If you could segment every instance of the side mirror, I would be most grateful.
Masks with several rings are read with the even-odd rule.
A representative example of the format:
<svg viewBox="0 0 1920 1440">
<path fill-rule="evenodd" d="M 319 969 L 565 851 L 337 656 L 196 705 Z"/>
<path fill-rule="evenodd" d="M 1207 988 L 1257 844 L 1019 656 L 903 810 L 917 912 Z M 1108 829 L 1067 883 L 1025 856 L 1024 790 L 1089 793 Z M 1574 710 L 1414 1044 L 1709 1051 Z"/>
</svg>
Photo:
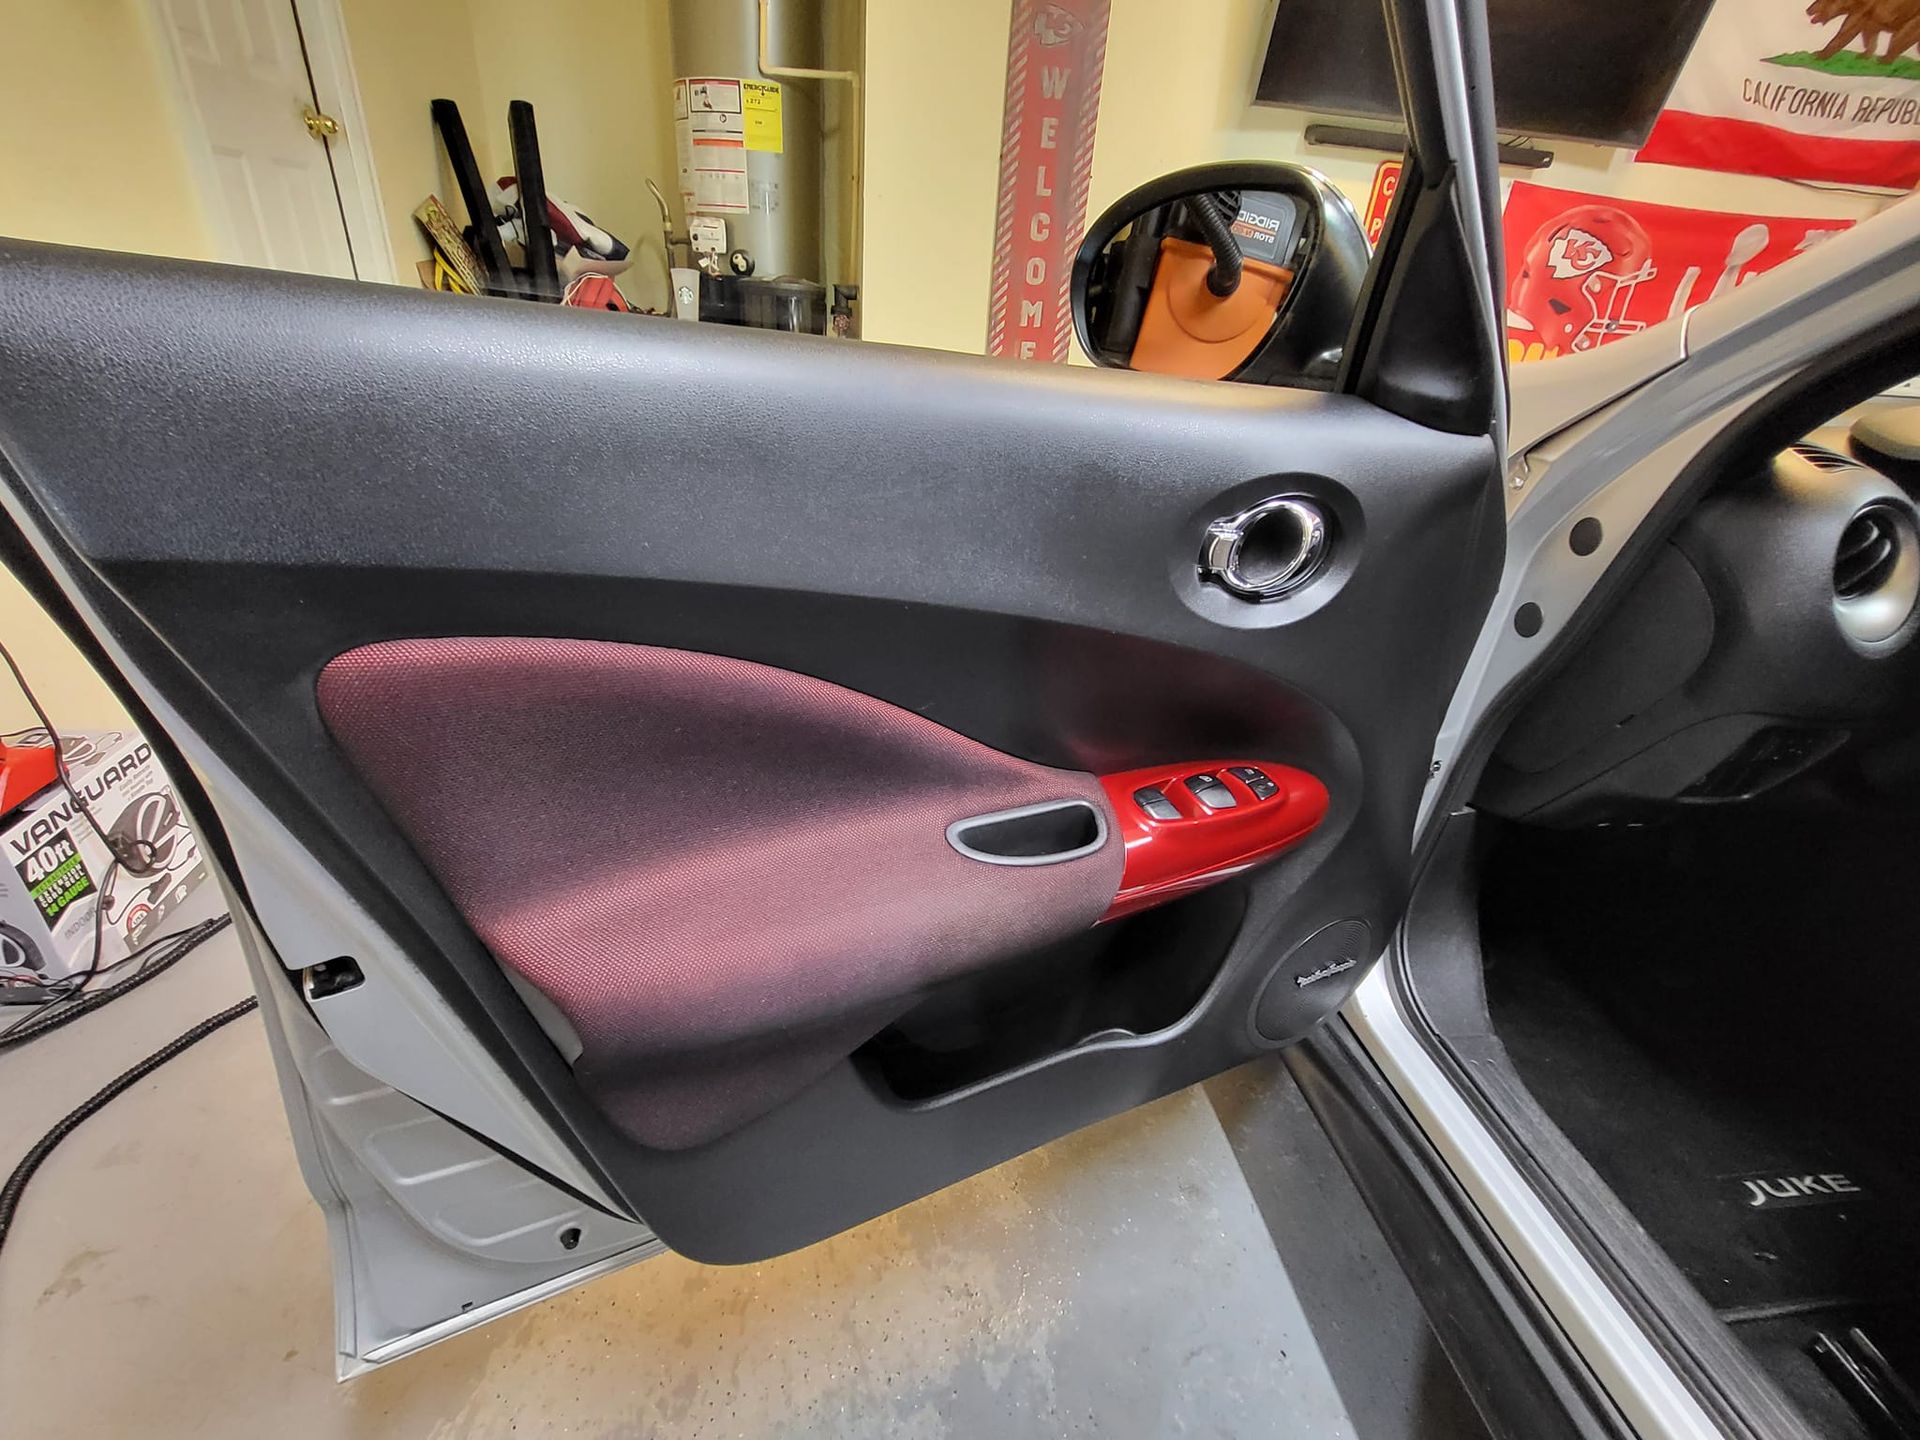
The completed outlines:
<svg viewBox="0 0 1920 1440">
<path fill-rule="evenodd" d="M 1364 230 L 1350 203 L 1327 179 L 1304 167 L 1276 162 L 1228 162 L 1190 168 L 1150 182 L 1116 202 L 1092 225 L 1076 256 L 1072 276 L 1072 306 L 1078 338 L 1085 353 L 1099 365 L 1192 377 L 1326 389 L 1333 383 L 1371 255 Z"/>
</svg>

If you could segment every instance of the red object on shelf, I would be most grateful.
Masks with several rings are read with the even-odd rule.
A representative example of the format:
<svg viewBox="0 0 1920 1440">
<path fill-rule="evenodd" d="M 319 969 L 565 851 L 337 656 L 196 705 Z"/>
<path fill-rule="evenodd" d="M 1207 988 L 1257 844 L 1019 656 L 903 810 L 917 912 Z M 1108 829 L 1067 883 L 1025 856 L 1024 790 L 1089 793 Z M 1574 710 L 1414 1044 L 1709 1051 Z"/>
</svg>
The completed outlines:
<svg viewBox="0 0 1920 1440">
<path fill-rule="evenodd" d="M 0 815 L 6 815 L 54 782 L 58 777 L 55 748 L 51 745 L 10 746 L 0 742 Z"/>
<path fill-rule="evenodd" d="M 1117 919 L 1231 877 L 1299 843 L 1320 823 L 1329 805 L 1327 788 L 1313 776 L 1293 767 L 1254 760 L 1232 759 L 1148 767 L 1102 776 L 1101 783 L 1117 817 L 1126 855 L 1120 890 L 1101 920 Z M 1208 809 L 1184 783 L 1193 776 L 1215 776 L 1237 802 L 1230 808 Z M 1157 789 L 1178 812 L 1178 818 L 1152 819 L 1134 797 L 1143 788 Z M 1257 768 L 1275 784 L 1276 792 L 1263 800 L 1232 769 Z"/>
<path fill-rule="evenodd" d="M 604 274 L 589 272 L 581 275 L 566 288 L 562 300 L 563 304 L 579 308 L 600 309 L 622 312 L 631 312 L 632 308 L 612 278 Z"/>
</svg>

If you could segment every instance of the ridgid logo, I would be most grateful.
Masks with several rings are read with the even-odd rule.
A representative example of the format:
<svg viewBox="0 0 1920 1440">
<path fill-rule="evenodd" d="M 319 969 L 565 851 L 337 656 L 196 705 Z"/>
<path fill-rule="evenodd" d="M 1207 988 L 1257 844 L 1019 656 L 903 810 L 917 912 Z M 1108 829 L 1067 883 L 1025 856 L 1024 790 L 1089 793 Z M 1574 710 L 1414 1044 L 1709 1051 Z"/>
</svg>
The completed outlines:
<svg viewBox="0 0 1920 1440">
<path fill-rule="evenodd" d="M 1843 1173 L 1835 1172 L 1814 1173 L 1769 1173 L 1731 1177 L 1730 1183 L 1736 1187 L 1741 1205 L 1753 1209 L 1782 1208 L 1828 1203 L 1840 1203 L 1863 1193 L 1861 1187 Z"/>
</svg>

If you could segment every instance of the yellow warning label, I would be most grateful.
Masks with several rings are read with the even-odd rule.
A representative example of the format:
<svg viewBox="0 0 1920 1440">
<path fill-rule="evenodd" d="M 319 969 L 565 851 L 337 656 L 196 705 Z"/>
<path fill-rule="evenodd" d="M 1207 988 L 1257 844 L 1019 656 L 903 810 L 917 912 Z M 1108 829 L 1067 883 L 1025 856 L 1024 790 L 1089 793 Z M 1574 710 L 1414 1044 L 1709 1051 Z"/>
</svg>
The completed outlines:
<svg viewBox="0 0 1920 1440">
<path fill-rule="evenodd" d="M 745 80 L 741 82 L 741 102 L 743 111 L 745 149 L 777 154 L 783 152 L 783 129 L 782 90 L 779 83 Z"/>
</svg>

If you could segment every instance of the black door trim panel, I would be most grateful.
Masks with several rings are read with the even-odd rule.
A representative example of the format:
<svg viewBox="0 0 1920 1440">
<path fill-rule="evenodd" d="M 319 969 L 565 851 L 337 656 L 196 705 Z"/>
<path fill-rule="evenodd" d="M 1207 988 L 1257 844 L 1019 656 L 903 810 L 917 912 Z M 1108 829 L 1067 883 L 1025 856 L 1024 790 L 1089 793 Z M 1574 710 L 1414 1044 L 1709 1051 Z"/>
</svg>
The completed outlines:
<svg viewBox="0 0 1920 1440">
<path fill-rule="evenodd" d="M 1503 535 L 1492 441 L 1427 429 L 1359 400 L 678 324 L 0 242 L 0 478 L 9 484 L 147 678 L 412 960 L 508 1071 L 668 1243 L 701 1259 L 746 1260 L 809 1242 L 1093 1120 L 1237 1063 L 1260 1047 L 1248 1016 L 1275 962 L 1302 937 L 1347 917 L 1390 931 L 1408 891 L 1410 834 L 1440 716 L 1495 588 Z M 1246 918 L 1200 1001 L 1178 1025 L 1077 1047 L 936 1106 L 903 1104 L 845 1063 L 782 1108 L 704 1147 L 669 1155 L 636 1147 L 595 1115 L 554 1046 L 320 727 L 312 691 L 319 668 L 343 650 L 386 638 L 468 634 L 562 635 L 700 650 L 794 670 L 878 697 L 1035 763 L 1104 773 L 1196 754 L 1244 754 L 1297 765 L 1327 782 L 1333 805 L 1312 841 L 1246 880 Z M 1312 494 L 1351 525 L 1321 598 L 1312 583 L 1250 625 L 1192 603 L 1205 522 L 1254 492 Z M 1345 997 L 1329 980 L 1297 1018 L 1302 1030 Z"/>
</svg>

